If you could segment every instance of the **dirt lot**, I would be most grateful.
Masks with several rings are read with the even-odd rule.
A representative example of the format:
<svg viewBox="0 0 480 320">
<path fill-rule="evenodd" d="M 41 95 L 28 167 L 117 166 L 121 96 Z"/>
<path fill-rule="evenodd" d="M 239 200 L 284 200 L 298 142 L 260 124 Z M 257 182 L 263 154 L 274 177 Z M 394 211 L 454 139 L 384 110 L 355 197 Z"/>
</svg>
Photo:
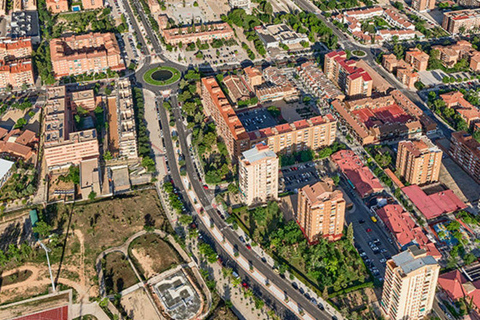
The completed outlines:
<svg viewBox="0 0 480 320">
<path fill-rule="evenodd" d="M 218 319 L 229 320 L 235 320 L 240 319 L 230 310 L 232 309 L 228 308 L 222 300 L 217 306 L 213 312 L 207 319 L 208 320 L 214 320 Z"/>
<path fill-rule="evenodd" d="M 176 250 L 169 245 L 169 243 L 163 240 L 157 234 L 148 234 L 136 239 L 131 245 L 130 249 L 131 254 L 138 262 L 139 271 L 144 275 L 145 279 L 148 279 L 153 276 L 178 265 L 182 260 Z"/>
<path fill-rule="evenodd" d="M 368 319 L 376 319 L 375 315 L 374 310 L 378 309 L 379 305 L 379 299 L 381 296 L 381 288 L 374 289 L 370 288 L 365 288 L 336 297 L 331 299 L 333 303 L 340 307 L 345 306 L 348 310 L 349 314 L 355 313 L 363 318 Z"/>
<path fill-rule="evenodd" d="M 132 319 L 155 320 L 159 319 L 158 318 L 157 313 L 148 298 L 143 288 L 140 288 L 126 295 L 121 298 L 120 302 L 128 315 Z"/>
<path fill-rule="evenodd" d="M 138 282 L 135 274 L 126 258 L 122 253 L 118 252 L 114 252 L 107 255 L 105 258 L 103 265 L 105 281 L 106 290 L 107 294 L 113 294 L 121 292 L 125 289 L 130 287 Z"/>
</svg>

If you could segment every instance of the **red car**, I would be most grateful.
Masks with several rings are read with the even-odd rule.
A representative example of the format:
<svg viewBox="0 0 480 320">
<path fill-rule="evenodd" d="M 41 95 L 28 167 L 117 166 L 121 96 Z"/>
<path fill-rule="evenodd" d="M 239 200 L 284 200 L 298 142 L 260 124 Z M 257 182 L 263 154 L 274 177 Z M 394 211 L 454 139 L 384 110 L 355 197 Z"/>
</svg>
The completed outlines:
<svg viewBox="0 0 480 320">
<path fill-rule="evenodd" d="M 247 244 L 246 247 L 247 249 L 251 250 L 251 248 L 250 244 Z"/>
<path fill-rule="evenodd" d="M 203 187 L 206 191 L 207 190 L 209 189 L 207 185 L 203 185 Z"/>
<path fill-rule="evenodd" d="M 371 232 L 373 230 L 371 228 L 367 228 L 366 230 L 367 232 Z"/>
<path fill-rule="evenodd" d="M 249 286 L 245 281 L 243 282 L 242 283 L 242 288 L 243 286 L 246 290 L 247 288 L 248 290 Z"/>
</svg>

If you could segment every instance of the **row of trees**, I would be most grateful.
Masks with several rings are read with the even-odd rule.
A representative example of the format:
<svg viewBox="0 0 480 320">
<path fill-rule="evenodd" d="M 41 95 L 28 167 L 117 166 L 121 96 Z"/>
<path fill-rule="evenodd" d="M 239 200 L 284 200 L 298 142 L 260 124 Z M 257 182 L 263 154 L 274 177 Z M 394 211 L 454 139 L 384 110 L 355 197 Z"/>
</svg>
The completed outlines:
<svg viewBox="0 0 480 320">
<path fill-rule="evenodd" d="M 145 121 L 145 110 L 143 93 L 141 89 L 134 87 L 133 90 L 133 102 L 135 115 L 136 129 L 137 133 L 138 153 L 139 156 L 142 157 L 142 166 L 146 168 L 150 172 L 155 172 L 155 164 L 151 156 L 151 148 L 150 141 L 147 128 Z"/>
</svg>

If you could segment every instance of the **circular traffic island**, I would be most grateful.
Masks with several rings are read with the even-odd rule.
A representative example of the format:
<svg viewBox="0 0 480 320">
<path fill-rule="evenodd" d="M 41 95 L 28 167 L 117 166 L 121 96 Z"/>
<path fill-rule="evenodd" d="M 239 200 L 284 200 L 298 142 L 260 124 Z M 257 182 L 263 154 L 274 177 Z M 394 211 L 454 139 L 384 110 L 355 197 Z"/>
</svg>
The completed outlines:
<svg viewBox="0 0 480 320">
<path fill-rule="evenodd" d="M 144 81 L 152 85 L 160 86 L 164 86 L 172 84 L 180 80 L 181 76 L 181 72 L 175 68 L 166 66 L 157 67 L 149 70 L 144 74 Z"/>
<path fill-rule="evenodd" d="M 361 50 L 355 50 L 351 52 L 352 54 L 353 55 L 360 58 L 365 57 L 366 55 L 365 51 Z"/>
</svg>

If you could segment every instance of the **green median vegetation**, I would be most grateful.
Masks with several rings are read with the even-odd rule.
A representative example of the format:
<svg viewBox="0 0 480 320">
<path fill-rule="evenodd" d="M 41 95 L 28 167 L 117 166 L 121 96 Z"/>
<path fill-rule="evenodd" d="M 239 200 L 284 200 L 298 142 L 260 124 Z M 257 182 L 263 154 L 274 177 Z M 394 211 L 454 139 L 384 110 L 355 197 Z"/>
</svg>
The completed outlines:
<svg viewBox="0 0 480 320">
<path fill-rule="evenodd" d="M 152 85 L 161 86 L 172 84 L 180 80 L 181 76 L 181 72 L 175 68 L 166 66 L 161 66 L 163 67 L 159 67 L 148 70 L 144 75 L 144 81 Z M 167 71 L 171 73 L 171 77 L 164 80 L 157 80 L 153 78 L 155 72 L 160 72 L 163 71 Z"/>
</svg>

